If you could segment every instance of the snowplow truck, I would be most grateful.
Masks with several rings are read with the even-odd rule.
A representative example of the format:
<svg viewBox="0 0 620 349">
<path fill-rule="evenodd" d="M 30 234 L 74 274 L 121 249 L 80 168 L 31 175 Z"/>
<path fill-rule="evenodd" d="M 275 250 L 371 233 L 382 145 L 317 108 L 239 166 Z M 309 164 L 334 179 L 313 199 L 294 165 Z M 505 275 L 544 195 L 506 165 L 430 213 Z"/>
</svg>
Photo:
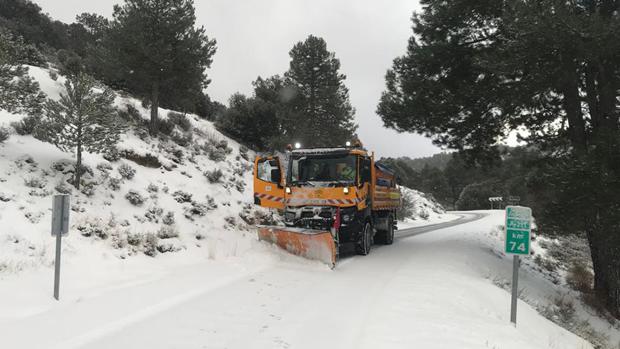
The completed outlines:
<svg viewBox="0 0 620 349">
<path fill-rule="evenodd" d="M 396 226 L 396 213 L 401 204 L 401 195 L 396 182 L 396 177 L 393 171 L 375 162 L 373 155 L 359 145 L 353 147 L 300 149 L 290 150 L 280 156 L 256 157 L 254 167 L 254 203 L 260 206 L 277 210 L 283 216 L 284 226 L 258 226 L 258 239 L 273 243 L 293 254 L 322 261 L 334 268 L 341 248 L 346 245 L 354 247 L 357 254 L 368 255 L 374 242 L 389 245 L 393 243 Z"/>
</svg>

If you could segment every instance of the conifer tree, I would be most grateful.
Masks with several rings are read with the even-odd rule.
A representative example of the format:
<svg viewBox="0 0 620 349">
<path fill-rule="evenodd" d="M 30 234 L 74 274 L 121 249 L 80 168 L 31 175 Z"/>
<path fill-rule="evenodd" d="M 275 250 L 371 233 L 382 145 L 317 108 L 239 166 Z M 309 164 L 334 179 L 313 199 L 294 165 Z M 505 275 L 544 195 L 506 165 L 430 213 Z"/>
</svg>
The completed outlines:
<svg viewBox="0 0 620 349">
<path fill-rule="evenodd" d="M 336 58 L 334 53 L 327 50 L 327 45 L 324 39 L 311 35 L 305 41 L 297 43 L 289 53 L 291 60 L 289 69 L 285 74 L 286 85 L 295 89 L 296 94 L 290 103 L 291 108 L 289 114 L 291 121 L 285 122 L 284 127 L 290 130 L 289 134 L 301 141 L 304 146 L 320 146 L 341 145 L 354 137 L 357 126 L 354 121 L 354 108 L 350 105 L 348 89 L 344 84 L 346 76 L 340 72 L 340 61 Z"/>
<path fill-rule="evenodd" d="M 151 116 L 150 131 L 153 136 L 157 131 L 158 109 L 161 101 L 166 102 L 168 107 L 186 109 L 188 105 L 197 103 L 203 96 L 202 91 L 209 84 L 205 70 L 210 67 L 216 48 L 216 41 L 208 38 L 203 27 L 195 27 L 196 19 L 193 0 L 125 0 L 123 5 L 114 7 L 114 18 L 110 26 L 110 34 L 107 40 L 109 47 L 108 53 L 117 58 L 129 89 L 149 101 L 151 106 Z"/>
<path fill-rule="evenodd" d="M 123 128 L 123 123 L 117 116 L 113 103 L 115 96 L 111 90 L 105 89 L 101 92 L 96 89 L 95 80 L 82 72 L 68 80 L 65 84 L 66 92 L 61 94 L 59 101 L 49 99 L 46 103 L 44 109 L 44 117 L 40 126 L 37 131 L 37 136 L 53 144 L 63 151 L 70 151 L 76 153 L 77 159 L 73 182 L 74 186 L 79 189 L 83 169 L 82 164 L 82 153 L 85 151 L 93 153 L 102 153 L 114 146 L 118 141 Z"/>
</svg>

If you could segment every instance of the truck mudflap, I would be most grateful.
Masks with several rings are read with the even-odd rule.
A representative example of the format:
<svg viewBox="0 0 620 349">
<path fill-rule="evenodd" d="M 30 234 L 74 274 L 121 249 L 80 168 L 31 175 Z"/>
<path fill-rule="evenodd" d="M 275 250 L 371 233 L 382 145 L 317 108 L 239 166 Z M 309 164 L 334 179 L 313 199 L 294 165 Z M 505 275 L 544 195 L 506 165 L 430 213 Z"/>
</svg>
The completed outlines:
<svg viewBox="0 0 620 349">
<path fill-rule="evenodd" d="M 258 236 L 259 240 L 267 241 L 276 245 L 292 254 L 297 255 L 313 260 L 318 260 L 328 265 L 333 269 L 335 267 L 337 256 L 337 247 L 331 232 L 327 230 L 319 230 L 279 226 L 258 226 Z"/>
</svg>

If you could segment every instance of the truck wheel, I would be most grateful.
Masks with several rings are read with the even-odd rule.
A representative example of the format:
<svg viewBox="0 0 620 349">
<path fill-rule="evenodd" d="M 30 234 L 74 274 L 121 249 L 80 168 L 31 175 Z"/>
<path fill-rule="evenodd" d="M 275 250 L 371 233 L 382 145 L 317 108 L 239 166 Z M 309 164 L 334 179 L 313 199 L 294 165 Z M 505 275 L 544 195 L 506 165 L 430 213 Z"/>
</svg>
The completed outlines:
<svg viewBox="0 0 620 349">
<path fill-rule="evenodd" d="M 366 222 L 363 229 L 359 240 L 356 246 L 356 250 L 357 254 L 361 255 L 365 255 L 369 254 L 373 243 L 372 230 L 371 224 L 368 222 Z"/>
<path fill-rule="evenodd" d="M 386 232 L 385 230 L 385 239 L 383 240 L 385 245 L 389 245 L 393 244 L 394 238 L 394 232 L 393 219 L 391 216 L 388 220 L 388 228 Z"/>
<path fill-rule="evenodd" d="M 394 235 L 393 218 L 388 216 L 387 221 L 387 230 L 379 230 L 377 236 L 376 235 L 377 242 L 386 245 L 390 245 L 393 243 L 394 239 Z"/>
</svg>

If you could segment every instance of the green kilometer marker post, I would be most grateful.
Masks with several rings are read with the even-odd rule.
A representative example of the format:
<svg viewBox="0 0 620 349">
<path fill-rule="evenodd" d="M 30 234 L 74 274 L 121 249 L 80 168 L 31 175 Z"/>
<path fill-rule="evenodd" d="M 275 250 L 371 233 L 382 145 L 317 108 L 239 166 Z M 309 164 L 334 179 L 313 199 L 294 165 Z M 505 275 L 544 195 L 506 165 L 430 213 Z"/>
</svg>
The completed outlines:
<svg viewBox="0 0 620 349">
<path fill-rule="evenodd" d="M 511 321 L 516 327 L 516 321 L 518 294 L 518 289 L 519 255 L 530 255 L 530 244 L 532 215 L 530 207 L 514 206 L 506 206 L 505 235 L 505 254 L 513 254 L 513 275 L 512 286 L 511 309 Z"/>
</svg>

